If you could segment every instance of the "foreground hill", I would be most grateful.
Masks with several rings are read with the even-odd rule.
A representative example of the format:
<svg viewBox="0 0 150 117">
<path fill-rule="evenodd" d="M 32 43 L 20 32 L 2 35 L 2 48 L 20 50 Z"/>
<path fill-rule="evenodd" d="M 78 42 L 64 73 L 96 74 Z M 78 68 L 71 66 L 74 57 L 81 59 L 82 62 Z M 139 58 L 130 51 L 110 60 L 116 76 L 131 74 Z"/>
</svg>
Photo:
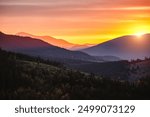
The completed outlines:
<svg viewBox="0 0 150 117">
<path fill-rule="evenodd" d="M 133 81 L 137 80 L 144 77 L 150 77 L 150 59 L 146 58 L 145 60 L 136 60 L 130 61 L 130 62 L 125 60 L 121 61 L 107 62 L 100 62 L 102 63 L 94 62 L 83 62 L 79 64 L 69 64 L 68 66 L 73 69 L 79 70 L 84 72 L 91 73 L 98 75 L 107 77 L 108 78 L 113 79 Z"/>
<path fill-rule="evenodd" d="M 140 37 L 132 36 L 133 35 L 129 36 L 125 36 L 114 39 L 110 41 L 105 42 L 101 44 L 88 48 L 82 50 L 80 51 L 85 52 L 91 55 L 98 56 L 113 56 L 120 57 L 122 59 L 138 59 L 136 58 L 143 59 L 145 57 L 149 57 L 150 55 L 150 34 L 146 34 Z"/>
<path fill-rule="evenodd" d="M 96 76 L 92 74 L 87 74 L 65 68 L 59 64 L 52 61 L 39 60 L 36 58 L 30 57 L 25 55 L 17 54 L 0 50 L 0 69 L 1 67 L 0 74 L 0 99 L 150 99 L 149 93 L 150 91 L 150 77 L 145 77 L 141 79 L 136 82 L 132 83 L 126 82 L 128 81 L 111 80 L 101 77 Z"/>
<path fill-rule="evenodd" d="M 41 40 L 34 38 L 29 37 L 25 37 L 13 35 L 7 35 L 1 32 L 0 33 L 0 47 L 5 50 L 16 52 L 17 52 L 33 56 L 38 56 L 45 59 L 70 59 L 79 60 L 92 61 L 96 61 L 95 57 L 93 57 L 85 53 L 77 51 L 70 51 L 63 48 L 60 48 L 49 44 Z"/>
</svg>

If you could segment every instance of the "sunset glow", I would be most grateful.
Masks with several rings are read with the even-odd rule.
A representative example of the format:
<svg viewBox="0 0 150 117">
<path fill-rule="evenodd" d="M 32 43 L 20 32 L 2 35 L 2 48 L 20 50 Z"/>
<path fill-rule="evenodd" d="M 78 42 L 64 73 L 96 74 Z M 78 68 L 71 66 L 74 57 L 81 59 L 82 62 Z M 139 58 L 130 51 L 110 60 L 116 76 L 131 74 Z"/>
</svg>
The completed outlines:
<svg viewBox="0 0 150 117">
<path fill-rule="evenodd" d="M 140 32 L 136 33 L 135 35 L 140 38 L 141 37 L 146 33 Z"/>
<path fill-rule="evenodd" d="M 96 44 L 101 43 L 120 36 L 127 35 L 135 34 L 139 37 L 144 33 L 150 33 L 150 0 L 116 0 L 112 1 L 108 0 L 29 0 L 31 1 L 25 0 L 0 0 L 0 30 L 6 33 L 15 34 L 19 32 L 26 32 L 37 35 L 47 35 L 52 36 L 59 39 L 64 39 L 70 42 L 80 44 L 87 43 Z"/>
</svg>

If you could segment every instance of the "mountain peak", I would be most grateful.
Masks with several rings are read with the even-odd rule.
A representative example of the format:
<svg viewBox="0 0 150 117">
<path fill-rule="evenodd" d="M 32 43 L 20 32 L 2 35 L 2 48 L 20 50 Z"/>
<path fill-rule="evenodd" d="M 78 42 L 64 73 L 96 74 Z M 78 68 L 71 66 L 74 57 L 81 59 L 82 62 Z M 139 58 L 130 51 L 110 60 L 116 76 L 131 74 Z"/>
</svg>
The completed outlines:
<svg viewBox="0 0 150 117">
<path fill-rule="evenodd" d="M 24 36 L 29 37 L 33 37 L 34 35 L 24 32 L 20 32 L 15 34 L 18 36 Z"/>
<path fill-rule="evenodd" d="M 77 50 L 83 48 L 81 49 L 85 48 L 90 47 L 90 44 L 83 44 L 83 45 L 71 43 L 65 40 L 61 39 L 57 39 L 53 37 L 49 36 L 38 36 L 34 35 L 24 32 L 20 32 L 16 34 L 16 35 L 20 36 L 29 37 L 36 38 L 44 41 L 52 45 L 67 49 L 72 50 Z"/>
<path fill-rule="evenodd" d="M 4 35 L 5 34 L 1 31 L 0 30 L 0 35 Z"/>
<path fill-rule="evenodd" d="M 148 57 L 150 56 L 149 52 L 150 54 L 150 34 L 148 33 L 146 34 L 145 34 L 140 37 L 139 37 L 135 35 L 130 35 L 119 37 L 103 43 L 97 45 L 86 49 L 81 50 L 81 51 L 86 53 L 90 55 L 97 56 L 116 56 L 123 59 L 143 59 L 144 57 Z"/>
</svg>

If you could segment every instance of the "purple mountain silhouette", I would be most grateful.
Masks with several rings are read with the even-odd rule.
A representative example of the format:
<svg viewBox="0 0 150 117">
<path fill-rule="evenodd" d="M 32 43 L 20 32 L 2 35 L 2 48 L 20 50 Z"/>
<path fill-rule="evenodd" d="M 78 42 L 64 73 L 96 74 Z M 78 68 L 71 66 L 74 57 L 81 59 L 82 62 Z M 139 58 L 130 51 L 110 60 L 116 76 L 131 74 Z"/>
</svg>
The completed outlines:
<svg viewBox="0 0 150 117">
<path fill-rule="evenodd" d="M 25 54 L 33 56 L 37 56 L 48 59 L 51 58 L 71 59 L 79 60 L 94 61 L 96 60 L 95 57 L 89 55 L 85 53 L 78 51 L 74 51 L 66 50 L 66 49 L 54 46 L 41 40 L 29 37 L 25 37 L 13 35 L 8 35 L 1 32 L 0 33 L 0 48 L 1 48 L 8 51 L 16 52 Z"/>
<path fill-rule="evenodd" d="M 115 56 L 119 57 L 123 59 L 137 59 L 137 58 L 141 59 L 145 57 L 149 57 L 150 55 L 150 34 L 146 34 L 141 37 L 137 37 L 132 35 L 120 37 L 103 43 L 92 47 L 80 50 L 81 51 L 86 53 L 90 55 L 97 56 Z"/>
<path fill-rule="evenodd" d="M 52 45 L 67 49 L 72 50 L 77 50 L 87 48 L 93 46 L 93 44 L 84 44 L 82 45 L 78 44 L 74 44 L 66 41 L 62 39 L 57 39 L 53 37 L 49 36 L 38 36 L 23 32 L 20 32 L 15 35 L 26 37 L 29 37 L 39 39 L 44 41 Z"/>
</svg>

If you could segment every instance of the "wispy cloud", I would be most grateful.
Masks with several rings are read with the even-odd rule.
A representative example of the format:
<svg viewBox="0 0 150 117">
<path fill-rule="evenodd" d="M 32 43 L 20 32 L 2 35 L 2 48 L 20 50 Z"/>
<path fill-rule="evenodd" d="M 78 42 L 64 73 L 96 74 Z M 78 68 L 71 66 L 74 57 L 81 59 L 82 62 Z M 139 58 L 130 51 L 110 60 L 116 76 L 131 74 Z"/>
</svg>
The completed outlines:
<svg viewBox="0 0 150 117">
<path fill-rule="evenodd" d="M 34 34 L 43 32 L 44 34 L 48 34 L 50 31 L 52 35 L 61 36 L 68 35 L 77 37 L 81 35 L 96 34 L 93 32 L 97 32 L 105 34 L 112 32 L 116 34 L 121 34 L 128 31 L 127 29 L 138 24 L 143 25 L 149 26 L 150 16 L 150 0 L 94 0 L 0 0 L 0 19 L 1 17 L 0 25 L 2 29 L 6 30 L 10 30 L 10 32 L 21 31 L 33 32 Z M 120 30 L 122 32 L 118 32 L 117 26 L 118 28 L 127 27 Z M 98 36 L 97 37 L 98 40 Z"/>
</svg>

